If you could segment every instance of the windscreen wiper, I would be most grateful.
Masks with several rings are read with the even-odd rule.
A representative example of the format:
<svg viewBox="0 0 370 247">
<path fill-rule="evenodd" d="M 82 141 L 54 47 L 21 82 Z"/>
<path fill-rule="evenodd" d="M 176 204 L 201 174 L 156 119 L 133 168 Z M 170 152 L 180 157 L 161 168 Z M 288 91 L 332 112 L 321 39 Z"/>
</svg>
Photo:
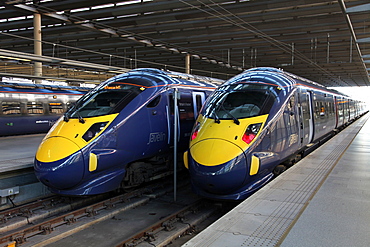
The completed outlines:
<svg viewBox="0 0 370 247">
<path fill-rule="evenodd" d="M 239 125 L 240 123 L 240 121 L 234 116 L 229 112 L 231 111 L 226 110 L 223 104 L 221 104 L 222 109 L 228 114 L 226 115 L 229 115 L 233 120 L 235 124 Z"/>
<path fill-rule="evenodd" d="M 80 123 L 84 124 L 86 122 L 83 117 L 82 117 L 78 111 L 77 109 L 76 112 L 76 113 L 78 117 Z"/>
<path fill-rule="evenodd" d="M 71 113 L 70 115 L 69 112 L 71 112 L 73 108 L 77 109 L 77 105 L 76 102 L 73 102 L 69 108 L 68 106 L 68 110 L 64 113 L 64 118 L 62 119 L 66 122 L 68 122 L 70 118 Z"/>
<path fill-rule="evenodd" d="M 215 108 L 214 109 L 212 113 L 214 118 L 213 118 L 216 124 L 217 122 L 219 125 L 220 121 L 218 116 L 217 116 Z"/>
<path fill-rule="evenodd" d="M 69 120 L 69 115 L 66 113 L 68 112 L 64 113 L 64 118 L 62 119 L 66 122 L 70 121 Z"/>
<path fill-rule="evenodd" d="M 84 123 L 86 122 L 83 118 L 79 113 L 77 109 L 77 106 L 75 112 L 77 115 L 80 123 Z M 70 111 L 66 111 L 68 112 L 64 113 L 64 115 L 63 119 L 65 122 L 69 122 L 70 116 L 71 115 L 67 113 Z"/>
</svg>

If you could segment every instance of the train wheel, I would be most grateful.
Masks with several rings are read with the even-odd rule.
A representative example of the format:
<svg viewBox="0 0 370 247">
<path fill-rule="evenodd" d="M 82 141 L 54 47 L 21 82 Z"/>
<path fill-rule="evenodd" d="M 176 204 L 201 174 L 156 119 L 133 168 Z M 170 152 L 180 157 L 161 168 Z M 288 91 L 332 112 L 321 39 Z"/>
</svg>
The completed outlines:
<svg viewBox="0 0 370 247">
<path fill-rule="evenodd" d="M 276 177 L 277 176 L 284 172 L 287 168 L 285 165 L 281 165 L 281 164 L 277 166 L 276 166 L 273 171 L 273 173 Z"/>
<path fill-rule="evenodd" d="M 152 175 L 151 169 L 152 165 L 144 162 L 135 162 L 126 167 L 126 175 L 122 183 L 122 187 L 125 189 L 138 186 L 143 183 L 147 181 L 149 181 L 149 179 Z"/>
</svg>

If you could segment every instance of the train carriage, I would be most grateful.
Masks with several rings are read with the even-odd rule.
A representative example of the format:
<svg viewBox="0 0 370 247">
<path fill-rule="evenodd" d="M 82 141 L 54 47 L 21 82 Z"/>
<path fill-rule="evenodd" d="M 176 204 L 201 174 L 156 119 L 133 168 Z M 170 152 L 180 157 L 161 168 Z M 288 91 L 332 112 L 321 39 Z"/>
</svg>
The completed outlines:
<svg viewBox="0 0 370 247">
<path fill-rule="evenodd" d="M 21 84 L 1 82 L 0 87 L 0 136 L 39 133 L 43 133 L 47 132 L 60 116 L 63 115 L 71 104 L 79 99 L 87 90 L 86 88 L 50 86 L 37 84 Z"/>
<path fill-rule="evenodd" d="M 219 199 L 244 199 L 295 162 L 298 156 L 302 156 L 333 133 L 358 117 L 364 112 L 359 103 L 346 96 L 330 90 L 318 84 L 308 80 L 275 68 L 254 68 L 236 76 L 227 81 L 208 98 L 193 130 L 189 149 L 184 155 L 185 165 L 189 170 L 194 191 L 202 196 Z"/>
<path fill-rule="evenodd" d="M 40 181 L 50 188 L 53 193 L 68 195 L 89 195 L 102 193 L 114 190 L 119 188 L 136 186 L 144 182 L 169 174 L 171 165 L 168 161 L 168 155 L 173 146 L 174 113 L 178 110 L 179 122 L 179 130 L 178 135 L 179 149 L 184 151 L 187 147 L 188 140 L 198 112 L 208 95 L 220 84 L 220 80 L 185 74 L 154 69 L 137 69 L 112 78 L 104 82 L 81 98 L 55 125 L 46 136 L 40 145 L 35 158 L 35 172 Z M 173 97 L 175 90 L 179 91 L 178 107 L 175 107 Z"/>
</svg>

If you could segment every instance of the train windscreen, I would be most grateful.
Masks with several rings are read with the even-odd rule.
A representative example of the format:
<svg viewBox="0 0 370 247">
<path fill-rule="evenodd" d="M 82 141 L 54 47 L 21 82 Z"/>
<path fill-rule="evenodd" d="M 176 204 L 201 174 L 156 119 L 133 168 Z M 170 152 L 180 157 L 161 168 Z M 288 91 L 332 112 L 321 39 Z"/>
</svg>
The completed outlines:
<svg viewBox="0 0 370 247">
<path fill-rule="evenodd" d="M 207 103 L 203 111 L 203 115 L 209 118 L 212 118 L 216 120 L 239 119 L 253 117 L 261 115 L 268 114 L 276 98 L 279 91 L 272 86 L 265 86 L 246 84 L 238 84 L 221 88 L 215 92 L 213 96 Z"/>
<path fill-rule="evenodd" d="M 79 100 L 74 107 L 67 112 L 66 116 L 69 118 L 80 118 L 95 117 L 109 114 L 118 113 L 139 94 L 142 92 L 137 86 L 118 83 L 113 83 L 106 86 L 87 95 Z"/>
</svg>

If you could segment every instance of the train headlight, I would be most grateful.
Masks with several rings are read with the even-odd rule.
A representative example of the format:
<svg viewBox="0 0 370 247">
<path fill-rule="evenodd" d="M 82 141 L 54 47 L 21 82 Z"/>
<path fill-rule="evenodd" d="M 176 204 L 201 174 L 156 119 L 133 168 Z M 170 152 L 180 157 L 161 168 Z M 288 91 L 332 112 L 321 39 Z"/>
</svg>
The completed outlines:
<svg viewBox="0 0 370 247">
<path fill-rule="evenodd" d="M 90 141 L 93 138 L 100 132 L 102 131 L 107 124 L 109 122 L 99 122 L 94 124 L 86 131 L 82 137 L 86 142 Z"/>
<path fill-rule="evenodd" d="M 242 138 L 242 140 L 248 144 L 250 144 L 254 139 L 258 133 L 262 125 L 262 123 L 258 123 L 256 124 L 252 124 L 248 126 Z"/>
<path fill-rule="evenodd" d="M 194 128 L 191 135 L 191 140 L 193 140 L 197 137 L 198 131 L 199 133 L 200 124 L 198 121 Z"/>
</svg>

